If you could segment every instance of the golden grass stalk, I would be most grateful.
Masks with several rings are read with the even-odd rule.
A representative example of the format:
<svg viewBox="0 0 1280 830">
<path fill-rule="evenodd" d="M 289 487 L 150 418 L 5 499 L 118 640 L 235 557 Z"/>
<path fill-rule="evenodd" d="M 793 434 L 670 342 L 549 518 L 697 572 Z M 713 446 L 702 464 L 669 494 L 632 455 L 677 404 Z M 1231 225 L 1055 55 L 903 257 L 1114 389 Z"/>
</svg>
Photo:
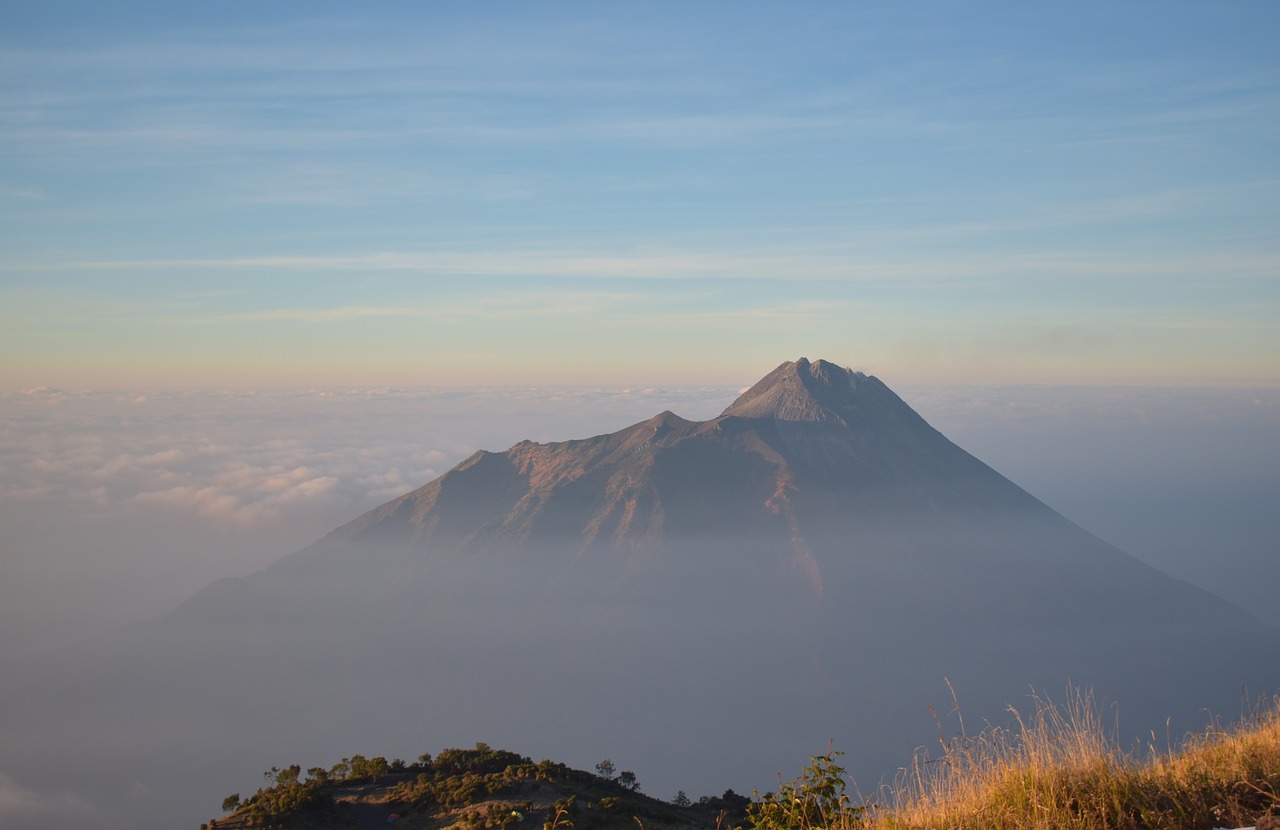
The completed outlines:
<svg viewBox="0 0 1280 830">
<path fill-rule="evenodd" d="M 981 735 L 944 741 L 940 757 L 921 756 L 875 799 L 880 805 L 861 826 L 898 830 L 1087 828 L 1091 830 L 1194 830 L 1251 825 L 1262 814 L 1273 809 L 1280 813 L 1280 709 L 1273 700 L 1229 731 L 1216 724 L 1186 738 L 1177 750 L 1158 751 L 1154 741 L 1140 751 L 1125 751 L 1107 727 L 1091 694 L 1074 692 L 1063 706 L 1036 697 L 1030 716 L 1015 713 L 1012 727 L 987 729 Z"/>
</svg>

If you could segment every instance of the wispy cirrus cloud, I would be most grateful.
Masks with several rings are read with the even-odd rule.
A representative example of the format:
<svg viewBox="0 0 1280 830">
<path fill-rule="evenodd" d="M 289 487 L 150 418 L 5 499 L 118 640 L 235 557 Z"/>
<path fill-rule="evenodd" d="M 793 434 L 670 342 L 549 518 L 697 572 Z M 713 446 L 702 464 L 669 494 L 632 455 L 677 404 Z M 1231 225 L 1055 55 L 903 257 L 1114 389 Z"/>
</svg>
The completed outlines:
<svg viewBox="0 0 1280 830">
<path fill-rule="evenodd" d="M 0 184 L 0 199 L 11 199 L 20 201 L 41 202 L 51 201 L 52 197 L 43 189 L 36 187 L 17 187 Z"/>
<path fill-rule="evenodd" d="M 184 318 L 182 322 L 200 324 L 216 324 L 234 322 L 258 322 L 265 323 L 280 322 L 335 323 L 368 318 L 426 318 L 433 315 L 425 309 L 400 306 L 370 307 L 366 306 L 345 306 L 326 308 L 280 308 L 234 314 L 220 314 L 203 317 Z"/>
<path fill-rule="evenodd" d="M 419 272 L 427 275 L 462 276 L 663 279 L 690 278 L 821 280 L 892 280 L 916 278 L 943 280 L 965 277 L 993 277 L 1011 273 L 1061 275 L 1108 274 L 1118 276 L 1213 274 L 1217 276 L 1272 276 L 1280 272 L 1280 253 L 1213 251 L 1186 256 L 1156 255 L 1145 249 L 1078 250 L 1046 247 L 1032 250 L 983 252 L 944 250 L 868 256 L 829 250 L 816 253 L 739 253 L 695 250 L 611 255 L 521 250 L 498 252 L 430 252 L 392 251 L 332 255 L 277 255 L 216 258 L 71 260 L 56 262 L 0 263 L 0 272 L 18 273 L 111 271 L 340 272 Z M 935 234 L 924 230 L 879 235 L 883 242 L 892 237 L 901 243 L 959 236 L 988 236 L 1037 224 L 988 222 L 943 227 Z"/>
</svg>

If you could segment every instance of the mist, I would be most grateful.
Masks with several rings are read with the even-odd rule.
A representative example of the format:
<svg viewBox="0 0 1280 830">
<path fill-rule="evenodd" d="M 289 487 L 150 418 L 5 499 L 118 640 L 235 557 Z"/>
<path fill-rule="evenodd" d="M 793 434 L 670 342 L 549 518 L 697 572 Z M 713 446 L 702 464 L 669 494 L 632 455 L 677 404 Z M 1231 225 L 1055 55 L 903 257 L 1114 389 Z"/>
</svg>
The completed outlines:
<svg viewBox="0 0 1280 830">
<path fill-rule="evenodd" d="M 759 711 L 731 691 L 752 682 L 773 635 L 728 625 L 741 602 L 770 603 L 769 589 L 728 579 L 704 616 L 676 608 L 656 626 L 643 625 L 652 605 L 612 606 L 618 652 L 584 669 L 570 655 L 587 653 L 570 624 L 553 615 L 514 626 L 510 611 L 525 581 L 518 569 L 498 568 L 456 576 L 484 586 L 464 616 L 448 580 L 400 581 L 409 604 L 381 603 L 386 576 L 367 586 L 345 571 L 341 604 L 280 588 L 263 569 L 364 512 L 432 479 L 481 448 L 500 451 L 525 438 L 546 442 L 610 432 L 668 409 L 694 421 L 714 417 L 739 390 L 715 389 L 492 389 L 139 393 L 36 391 L 2 398 L 0 504 L 6 554 L 0 562 L 0 656 L 6 660 L 4 754 L 0 758 L 0 818 L 7 828 L 89 822 L 114 827 L 205 821 L 228 792 L 252 790 L 260 772 L 273 764 L 329 765 L 349 753 L 406 757 L 479 741 L 588 768 L 606 754 L 636 772 L 645 790 L 660 797 L 769 786 L 772 773 L 789 774 L 837 733 L 903 759 L 934 729 L 927 706 L 944 702 L 942 677 L 913 677 L 918 655 L 885 654 L 876 670 L 898 672 L 916 690 L 895 700 L 858 699 L 858 682 L 837 678 L 804 692 L 823 703 Z M 1268 625 L 1280 623 L 1265 586 L 1278 584 L 1273 549 L 1279 523 L 1265 497 L 1280 490 L 1280 394 L 1275 391 L 1021 387 L 932 388 L 898 390 L 934 427 L 1073 521 L 1173 576 L 1208 588 Z M 952 666 L 961 696 L 974 714 L 1002 710 L 1009 687 L 982 681 L 987 665 Z M 667 697 L 636 699 L 637 680 L 657 668 L 670 675 Z M 818 638 L 810 652 L 788 656 L 783 677 L 822 662 L 830 641 Z M 728 758 L 725 741 L 751 729 L 761 755 Z M 1056 682 L 1061 667 L 1051 661 L 1028 667 L 1018 683 Z M 816 718 L 841 698 L 863 709 L 839 725 Z M 630 712 L 667 712 L 671 733 L 657 736 Z M 1063 646 L 1053 659 L 1087 672 L 1092 655 Z M 432 667 L 466 665 L 484 682 L 469 686 Z M 72 684 L 96 660 L 100 680 L 89 696 Z M 537 709 L 537 700 L 572 700 L 575 718 Z M 441 642 L 396 637 L 398 630 L 445 632 Z M 203 666 L 181 661 L 194 638 L 202 642 Z M 687 679 L 707 665 L 729 667 L 693 686 Z M 573 594 L 606 593 L 585 574 Z M 1132 642 L 1112 644 L 1121 652 L 1150 635 L 1136 622 Z M 426 701 L 448 701 L 449 712 L 417 711 Z M 875 639 L 879 622 L 868 619 L 857 636 Z M 730 575 L 727 557 L 703 565 Z M 962 596 L 936 600 L 974 610 Z M 1213 632 L 1186 632 L 1187 645 Z"/>
<path fill-rule="evenodd" d="M 0 523 L 4 528 L 4 555 L 0 560 L 0 658 L 46 650 L 111 627 L 167 611 L 214 579 L 247 575 L 312 542 L 336 526 L 443 473 L 477 449 L 504 449 L 520 440 L 561 440 L 608 431 L 670 407 L 710 418 L 733 396 L 733 389 L 421 389 L 170 391 L 69 391 L 43 388 L 0 396 Z"/>
<path fill-rule="evenodd" d="M 1267 626 L 1280 628 L 1280 613 L 1270 587 L 1280 583 L 1280 559 L 1274 555 L 1280 534 L 1280 516 L 1271 506 L 1280 487 L 1280 390 L 1265 389 L 1004 386 L 903 388 L 902 394 L 933 426 L 1072 521 L 1160 570 L 1204 588 L 1249 611 Z"/>
</svg>

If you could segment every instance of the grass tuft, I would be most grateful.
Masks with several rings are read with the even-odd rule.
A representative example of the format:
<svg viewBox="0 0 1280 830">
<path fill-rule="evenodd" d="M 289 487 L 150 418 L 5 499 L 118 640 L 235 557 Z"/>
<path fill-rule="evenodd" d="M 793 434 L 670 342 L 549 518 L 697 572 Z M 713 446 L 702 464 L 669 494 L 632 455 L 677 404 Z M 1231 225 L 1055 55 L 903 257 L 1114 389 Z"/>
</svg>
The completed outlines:
<svg viewBox="0 0 1280 830">
<path fill-rule="evenodd" d="M 875 799 L 880 805 L 869 813 L 832 823 L 839 830 L 855 825 L 870 830 L 932 830 L 1078 828 L 1092 830 L 1203 830 L 1250 825 L 1261 815 L 1280 808 L 1280 707 L 1272 700 L 1230 730 L 1215 724 L 1186 738 L 1178 750 L 1158 751 L 1154 740 L 1142 750 L 1125 751 L 1104 723 L 1093 697 L 1086 693 L 1074 693 L 1064 706 L 1037 698 L 1028 717 L 1014 711 L 1013 727 L 988 729 L 978 736 L 944 740 L 940 757 L 921 756 Z"/>
</svg>

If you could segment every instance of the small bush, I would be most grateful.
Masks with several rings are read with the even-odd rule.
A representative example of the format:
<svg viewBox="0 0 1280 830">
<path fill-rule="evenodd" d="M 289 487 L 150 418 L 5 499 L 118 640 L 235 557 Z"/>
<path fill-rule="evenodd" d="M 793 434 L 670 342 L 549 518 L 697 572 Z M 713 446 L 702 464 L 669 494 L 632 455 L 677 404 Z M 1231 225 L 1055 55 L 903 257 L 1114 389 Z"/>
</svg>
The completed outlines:
<svg viewBox="0 0 1280 830">
<path fill-rule="evenodd" d="M 795 781 L 780 784 L 778 794 L 767 793 L 747 807 L 747 821 L 754 830 L 810 830 L 814 828 L 841 828 L 860 823 L 865 816 L 866 805 L 853 805 L 846 793 L 845 770 L 835 761 L 840 752 L 830 750 L 824 755 L 811 757 L 811 763 Z"/>
</svg>

